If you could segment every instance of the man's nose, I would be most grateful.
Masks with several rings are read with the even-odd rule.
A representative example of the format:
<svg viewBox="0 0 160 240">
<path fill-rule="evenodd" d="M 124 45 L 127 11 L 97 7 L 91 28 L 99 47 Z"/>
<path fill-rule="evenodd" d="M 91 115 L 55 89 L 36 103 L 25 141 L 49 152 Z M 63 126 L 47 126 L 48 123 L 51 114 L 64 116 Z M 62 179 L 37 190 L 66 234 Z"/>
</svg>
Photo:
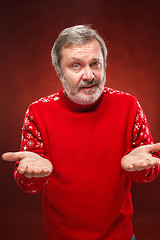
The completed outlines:
<svg viewBox="0 0 160 240">
<path fill-rule="evenodd" d="M 89 67 L 85 67 L 83 70 L 83 74 L 82 79 L 85 80 L 92 80 L 94 77 L 94 75 L 91 68 Z"/>
</svg>

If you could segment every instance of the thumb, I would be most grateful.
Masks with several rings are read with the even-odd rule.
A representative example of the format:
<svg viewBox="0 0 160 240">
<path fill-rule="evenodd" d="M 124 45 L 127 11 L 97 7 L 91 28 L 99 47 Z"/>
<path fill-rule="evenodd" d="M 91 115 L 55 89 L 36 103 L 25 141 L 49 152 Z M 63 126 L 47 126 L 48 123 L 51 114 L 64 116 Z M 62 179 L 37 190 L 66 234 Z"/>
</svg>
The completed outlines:
<svg viewBox="0 0 160 240">
<path fill-rule="evenodd" d="M 22 152 L 6 152 L 8 153 L 4 153 L 2 156 L 2 159 L 6 161 L 17 161 L 21 160 L 24 156 L 24 153 Z"/>
<path fill-rule="evenodd" d="M 148 145 L 147 148 L 148 152 L 151 153 L 158 151 L 160 151 L 160 141 L 159 143 Z"/>
</svg>

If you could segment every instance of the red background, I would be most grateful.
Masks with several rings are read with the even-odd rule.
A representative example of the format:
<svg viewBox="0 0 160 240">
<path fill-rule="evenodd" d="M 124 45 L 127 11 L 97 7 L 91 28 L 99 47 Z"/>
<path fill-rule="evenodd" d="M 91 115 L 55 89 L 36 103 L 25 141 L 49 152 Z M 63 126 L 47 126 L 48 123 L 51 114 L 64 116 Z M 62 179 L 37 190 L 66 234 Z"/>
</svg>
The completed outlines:
<svg viewBox="0 0 160 240">
<path fill-rule="evenodd" d="M 97 29 L 106 42 L 109 52 L 107 74 L 107 86 L 127 92 L 136 96 L 140 102 L 147 116 L 151 131 L 155 141 L 156 142 L 160 141 L 160 120 L 159 111 L 160 103 L 159 96 L 160 84 L 159 80 L 160 70 L 160 50 L 159 46 L 160 36 L 160 5 L 159 1 L 142 1 L 138 0 L 130 1 L 102 0 L 56 1 L 29 0 L 27 1 L 14 0 L 1 3 L 0 10 L 0 30 L 0 79 L 1 83 L 0 94 L 1 103 L 0 110 L 1 115 L 0 122 L 0 149 L 1 153 L 8 151 L 18 151 L 20 145 L 21 131 L 24 115 L 28 105 L 39 98 L 53 93 L 57 91 L 62 87 L 57 77 L 51 64 L 50 53 L 52 45 L 60 31 L 66 27 L 78 24 L 92 24 L 93 28 Z M 1 215 L 0 222 L 0 238 L 4 240 L 15 239 L 31 240 L 35 239 L 44 240 L 44 230 L 41 209 L 41 195 L 33 196 L 23 193 L 17 186 L 13 179 L 13 170 L 14 164 L 0 161 L 0 186 L 1 190 L 0 205 L 0 211 Z M 160 176 L 155 181 L 149 184 L 133 184 L 132 189 L 135 213 L 133 218 L 134 230 L 136 236 L 136 240 L 159 240 L 160 204 Z"/>
</svg>

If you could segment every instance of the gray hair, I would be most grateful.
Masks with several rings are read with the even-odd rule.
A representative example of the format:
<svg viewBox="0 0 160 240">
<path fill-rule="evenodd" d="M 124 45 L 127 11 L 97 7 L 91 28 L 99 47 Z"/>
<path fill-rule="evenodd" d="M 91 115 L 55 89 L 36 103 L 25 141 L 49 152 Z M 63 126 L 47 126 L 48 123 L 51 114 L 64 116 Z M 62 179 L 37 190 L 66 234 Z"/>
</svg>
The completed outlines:
<svg viewBox="0 0 160 240">
<path fill-rule="evenodd" d="M 107 49 L 104 41 L 96 31 L 89 26 L 85 25 L 75 25 L 77 26 L 70 27 L 63 30 L 59 35 L 52 48 L 51 53 L 52 63 L 59 74 L 62 74 L 60 65 L 61 55 L 61 51 L 63 47 L 69 47 L 73 45 L 74 46 L 78 45 L 83 44 L 91 40 L 96 39 L 100 44 L 102 51 L 104 62 L 104 67 L 106 67 L 107 51 Z"/>
</svg>

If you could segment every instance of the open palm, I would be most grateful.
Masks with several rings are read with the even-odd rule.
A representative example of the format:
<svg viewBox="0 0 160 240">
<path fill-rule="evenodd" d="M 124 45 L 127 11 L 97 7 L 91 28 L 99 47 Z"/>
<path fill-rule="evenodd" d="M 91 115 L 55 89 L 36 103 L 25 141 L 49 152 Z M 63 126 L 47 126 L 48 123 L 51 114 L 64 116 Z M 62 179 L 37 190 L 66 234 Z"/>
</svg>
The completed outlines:
<svg viewBox="0 0 160 240">
<path fill-rule="evenodd" d="M 2 155 L 2 159 L 8 161 L 19 161 L 19 164 L 17 170 L 20 174 L 24 174 L 27 178 L 36 177 L 44 177 L 49 175 L 53 170 L 52 163 L 51 165 L 50 161 L 38 155 L 38 154 L 27 151 L 22 151 L 24 152 L 11 152 L 5 153 Z"/>
</svg>

